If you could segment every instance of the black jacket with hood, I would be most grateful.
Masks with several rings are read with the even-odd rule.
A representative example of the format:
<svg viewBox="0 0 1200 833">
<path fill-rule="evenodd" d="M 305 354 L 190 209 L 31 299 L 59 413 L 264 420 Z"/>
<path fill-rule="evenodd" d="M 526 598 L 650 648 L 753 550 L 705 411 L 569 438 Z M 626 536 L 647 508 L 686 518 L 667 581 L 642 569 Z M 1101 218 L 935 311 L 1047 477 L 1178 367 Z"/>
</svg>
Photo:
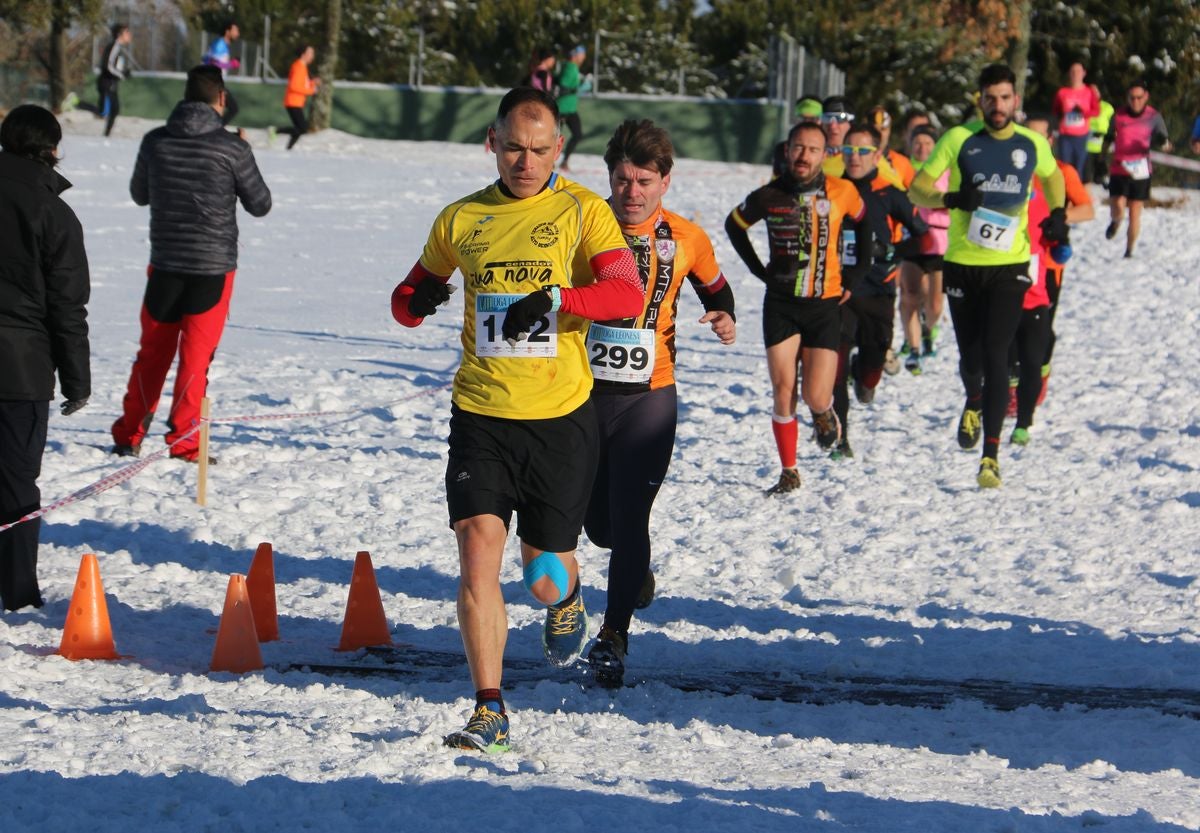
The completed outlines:
<svg viewBox="0 0 1200 833">
<path fill-rule="evenodd" d="M 143 138 L 130 185 L 130 194 L 137 205 L 150 205 L 151 266 L 162 270 L 203 275 L 223 274 L 236 269 L 238 233 L 235 207 L 239 200 L 248 213 L 261 218 L 271 209 L 271 194 L 260 173 L 249 145 L 235 134 L 224 129 L 218 112 L 206 103 L 182 101 L 175 107 L 165 126 L 152 130 Z"/>
<path fill-rule="evenodd" d="M 85 399 L 91 394 L 90 353 L 86 305 L 90 295 L 90 279 L 82 228 L 72 209 L 58 196 L 71 185 L 65 178 L 44 163 L 0 151 L 0 400 L 47 401 L 54 398 L 56 370 L 62 392 L 66 399 Z"/>
</svg>

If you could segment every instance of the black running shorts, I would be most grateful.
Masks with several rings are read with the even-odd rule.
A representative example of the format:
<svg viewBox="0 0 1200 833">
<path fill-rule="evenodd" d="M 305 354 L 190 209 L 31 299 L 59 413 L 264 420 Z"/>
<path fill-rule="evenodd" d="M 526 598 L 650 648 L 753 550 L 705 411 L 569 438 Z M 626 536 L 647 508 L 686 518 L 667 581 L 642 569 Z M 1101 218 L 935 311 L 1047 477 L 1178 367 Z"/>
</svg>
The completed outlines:
<svg viewBox="0 0 1200 833">
<path fill-rule="evenodd" d="M 1151 189 L 1151 178 L 1133 179 L 1127 175 L 1110 175 L 1108 190 L 1111 197 L 1124 197 L 1130 200 L 1141 201 L 1149 201 Z"/>
<path fill-rule="evenodd" d="M 507 529 L 514 509 L 518 519 L 517 535 L 523 542 L 546 551 L 565 552 L 576 550 L 598 461 L 598 428 L 591 400 L 564 417 L 536 420 L 517 420 L 478 415 L 453 406 L 450 423 L 449 458 L 445 477 L 450 524 L 486 513 L 500 517 Z"/>
<path fill-rule="evenodd" d="M 903 260 L 911 263 L 915 265 L 925 274 L 943 270 L 943 256 L 936 254 L 919 254 L 904 257 Z"/>
<path fill-rule="evenodd" d="M 769 294 L 764 299 L 763 323 L 764 346 L 770 347 L 780 343 L 795 335 L 800 335 L 801 347 L 837 350 L 839 346 L 841 322 L 839 299 L 823 299 L 794 301 L 778 299 Z"/>
</svg>

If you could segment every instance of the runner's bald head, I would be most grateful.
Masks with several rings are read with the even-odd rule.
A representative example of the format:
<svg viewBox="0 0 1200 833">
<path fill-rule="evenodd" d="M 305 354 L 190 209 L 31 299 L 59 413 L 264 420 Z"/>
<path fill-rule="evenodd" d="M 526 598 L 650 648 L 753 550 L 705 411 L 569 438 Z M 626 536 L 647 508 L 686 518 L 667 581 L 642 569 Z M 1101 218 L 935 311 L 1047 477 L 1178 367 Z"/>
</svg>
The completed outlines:
<svg viewBox="0 0 1200 833">
<path fill-rule="evenodd" d="M 533 121 L 541 121 L 547 118 L 554 124 L 556 136 L 558 131 L 559 112 L 556 100 L 547 92 L 531 87 L 518 87 L 511 90 L 501 99 L 494 124 L 495 130 L 500 130 L 513 119 L 525 119 Z"/>
</svg>

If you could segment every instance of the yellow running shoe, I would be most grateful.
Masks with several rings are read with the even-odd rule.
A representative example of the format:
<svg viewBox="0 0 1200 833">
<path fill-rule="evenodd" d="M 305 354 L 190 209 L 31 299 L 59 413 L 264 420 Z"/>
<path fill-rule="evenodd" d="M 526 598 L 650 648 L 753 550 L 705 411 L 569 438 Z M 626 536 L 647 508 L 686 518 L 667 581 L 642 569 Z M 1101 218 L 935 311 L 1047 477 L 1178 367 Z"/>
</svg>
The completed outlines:
<svg viewBox="0 0 1200 833">
<path fill-rule="evenodd" d="M 977 477 L 977 483 L 980 488 L 996 488 L 1001 485 L 1001 481 L 998 461 L 989 457 L 983 457 L 981 463 Z"/>
</svg>

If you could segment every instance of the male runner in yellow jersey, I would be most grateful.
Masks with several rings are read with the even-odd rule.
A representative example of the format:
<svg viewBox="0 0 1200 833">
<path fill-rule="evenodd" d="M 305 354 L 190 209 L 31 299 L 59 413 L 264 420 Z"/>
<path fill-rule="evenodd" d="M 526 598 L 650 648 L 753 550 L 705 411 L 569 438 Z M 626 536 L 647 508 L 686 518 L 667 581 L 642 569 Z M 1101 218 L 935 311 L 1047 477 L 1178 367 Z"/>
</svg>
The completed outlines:
<svg viewBox="0 0 1200 833">
<path fill-rule="evenodd" d="M 464 278 L 465 312 L 461 340 L 464 355 L 454 383 L 446 483 L 450 522 L 457 536 L 461 574 L 457 615 L 476 693 L 476 706 L 466 728 L 445 737 L 446 746 L 487 751 L 507 750 L 509 724 L 500 690 L 507 621 L 499 577 L 510 518 L 516 510 L 526 586 L 539 602 L 549 605 L 543 643 L 549 661 L 562 667 L 576 661 L 586 643 L 587 627 L 575 554 L 597 462 L 596 418 L 589 396 L 592 385 L 584 339 L 587 319 L 608 320 L 638 315 L 642 309 L 642 286 L 633 257 L 607 204 L 598 195 L 552 172 L 562 144 L 555 100 L 544 91 L 522 86 L 505 94 L 488 134 L 489 145 L 497 154 L 498 181 L 444 208 L 435 221 L 421 257 L 392 295 L 392 314 L 402 325 L 415 326 L 449 300 L 448 279 L 457 268 Z"/>
</svg>

